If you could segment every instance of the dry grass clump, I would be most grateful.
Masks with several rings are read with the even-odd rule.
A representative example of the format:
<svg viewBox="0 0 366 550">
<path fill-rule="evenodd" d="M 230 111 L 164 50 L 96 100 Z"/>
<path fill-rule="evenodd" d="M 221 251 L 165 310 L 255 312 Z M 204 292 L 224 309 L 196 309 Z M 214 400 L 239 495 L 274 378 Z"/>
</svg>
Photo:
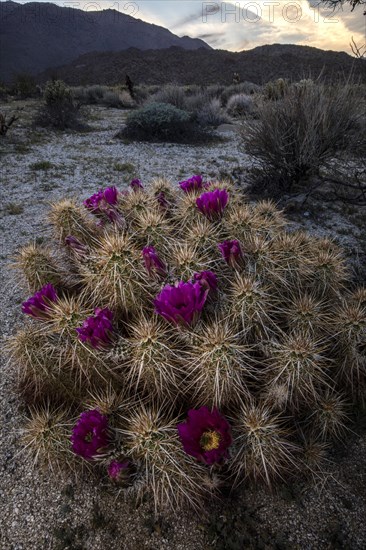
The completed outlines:
<svg viewBox="0 0 366 550">
<path fill-rule="evenodd" d="M 151 493 L 157 510 L 165 505 L 175 509 L 186 501 L 199 508 L 203 499 L 217 493 L 223 479 L 238 486 L 249 478 L 271 484 L 275 478 L 309 472 L 318 476 L 333 438 L 343 439 L 353 404 L 363 398 L 366 387 L 366 291 L 352 288 L 342 251 L 330 240 L 291 231 L 282 212 L 269 200 L 250 205 L 228 182 L 204 183 L 198 175 L 176 186 L 160 177 L 146 187 L 134 179 L 129 190 L 121 193 L 111 187 L 84 201 L 85 209 L 69 198 L 51 206 L 49 217 L 54 237 L 45 246 L 32 244 L 20 249 L 15 265 L 24 275 L 30 292 L 38 291 L 21 306 L 30 319 L 9 341 L 8 348 L 18 372 L 18 390 L 28 408 L 23 443 L 36 459 L 52 466 L 86 464 L 97 472 L 107 471 L 112 483 L 139 497 Z"/>
<path fill-rule="evenodd" d="M 257 106 L 257 120 L 246 121 L 242 129 L 242 137 L 247 151 L 259 160 L 261 167 L 254 185 L 258 191 L 265 191 L 274 196 L 291 191 L 294 186 L 305 182 L 308 177 L 318 173 L 320 166 L 336 152 L 350 146 L 357 122 L 361 114 L 360 102 L 357 97 L 359 87 L 351 82 L 344 84 L 327 85 L 321 82 L 304 81 L 305 83 L 298 85 L 290 85 L 282 80 L 267 85 L 267 100 L 263 99 Z"/>
</svg>

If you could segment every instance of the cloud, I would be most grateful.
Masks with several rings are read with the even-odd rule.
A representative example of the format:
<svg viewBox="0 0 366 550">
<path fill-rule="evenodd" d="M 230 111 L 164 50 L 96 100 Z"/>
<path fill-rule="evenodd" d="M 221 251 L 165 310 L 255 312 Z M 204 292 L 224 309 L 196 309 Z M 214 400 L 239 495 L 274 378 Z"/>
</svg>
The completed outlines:
<svg viewBox="0 0 366 550">
<path fill-rule="evenodd" d="M 354 12 L 346 11 L 333 13 L 332 10 L 314 9 L 315 1 L 313 4 L 307 0 L 299 0 L 287 3 L 273 2 L 271 7 L 263 0 L 252 2 L 241 0 L 237 4 L 229 3 L 218 3 L 221 8 L 220 12 L 209 14 L 205 20 L 200 20 L 191 10 L 189 20 L 179 27 L 179 31 L 184 29 L 184 33 L 193 36 L 207 36 L 206 41 L 215 48 L 219 42 L 221 48 L 239 51 L 245 47 L 246 49 L 265 44 L 278 43 L 291 43 L 309 45 L 325 49 L 342 50 L 349 52 L 349 43 L 352 35 L 360 42 L 363 37 L 363 16 Z M 221 36 L 217 41 L 214 37 L 217 33 Z"/>
<path fill-rule="evenodd" d="M 357 43 L 366 42 L 365 33 L 366 20 L 361 9 L 355 9 L 352 13 L 349 7 L 334 11 L 319 7 L 319 0 L 297 0 L 293 2 L 258 0 L 251 2 L 247 0 L 231 0 L 227 2 L 196 0 L 124 0 L 120 3 L 114 3 L 109 0 L 99 0 L 96 5 L 103 9 L 112 8 L 117 9 L 122 13 L 129 13 L 126 7 L 133 2 L 138 8 L 135 17 L 167 28 L 181 36 L 185 35 L 201 38 L 212 46 L 235 51 L 273 43 L 289 43 L 309 45 L 325 49 L 350 51 L 349 45 L 352 35 Z M 74 6 L 81 9 L 91 5 L 80 0 Z M 58 5 L 65 5 L 66 1 L 57 0 Z"/>
</svg>

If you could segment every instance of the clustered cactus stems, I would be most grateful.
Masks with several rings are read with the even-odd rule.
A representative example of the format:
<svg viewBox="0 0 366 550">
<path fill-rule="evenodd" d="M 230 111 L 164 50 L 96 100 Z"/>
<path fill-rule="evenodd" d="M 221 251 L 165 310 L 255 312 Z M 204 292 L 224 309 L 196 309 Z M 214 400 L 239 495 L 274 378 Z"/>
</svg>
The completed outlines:
<svg viewBox="0 0 366 550">
<path fill-rule="evenodd" d="M 332 439 L 344 437 L 352 404 L 364 398 L 366 386 L 366 290 L 353 289 L 342 252 L 333 241 L 290 229 L 282 213 L 268 200 L 252 205 L 228 182 L 206 182 L 198 175 L 176 185 L 160 177 L 145 188 L 140 180 L 133 180 L 129 189 L 122 192 L 111 186 L 84 200 L 83 206 L 68 198 L 52 206 L 49 217 L 53 238 L 46 246 L 32 244 L 20 250 L 15 266 L 21 269 L 32 296 L 22 304 L 26 324 L 11 338 L 8 346 L 19 373 L 18 387 L 30 412 L 23 435 L 26 448 L 49 466 L 83 464 L 110 479 L 111 483 L 139 497 L 151 492 L 157 510 L 167 504 L 175 509 L 185 501 L 196 507 L 226 482 L 236 487 L 249 478 L 271 484 L 275 478 L 304 471 L 318 475 Z"/>
</svg>

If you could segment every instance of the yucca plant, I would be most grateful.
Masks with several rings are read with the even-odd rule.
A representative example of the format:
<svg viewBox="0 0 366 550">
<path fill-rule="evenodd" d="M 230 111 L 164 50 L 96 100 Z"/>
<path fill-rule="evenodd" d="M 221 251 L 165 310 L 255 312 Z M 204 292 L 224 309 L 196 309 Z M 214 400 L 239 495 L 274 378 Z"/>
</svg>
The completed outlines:
<svg viewBox="0 0 366 550">
<path fill-rule="evenodd" d="M 144 188 L 140 180 L 133 180 L 129 189 L 122 192 L 113 187 L 101 190 L 80 205 L 72 198 L 51 206 L 49 217 L 53 238 L 46 245 L 32 244 L 21 249 L 14 266 L 22 271 L 30 292 L 38 291 L 21 306 L 30 321 L 11 338 L 7 346 L 19 372 L 18 390 L 30 411 L 23 438 L 26 448 L 50 465 L 83 463 L 99 474 L 107 473 L 112 483 L 132 495 L 152 494 L 156 511 L 165 505 L 176 510 L 184 501 L 197 508 L 205 498 L 218 493 L 223 482 L 239 485 L 249 478 L 271 484 L 275 478 L 302 470 L 318 474 L 333 438 L 344 438 L 353 402 L 362 398 L 366 388 L 366 291 L 353 288 L 342 252 L 330 239 L 320 239 L 288 228 L 284 216 L 271 201 L 250 204 L 229 182 L 205 183 L 200 175 L 175 185 L 161 177 Z"/>
</svg>

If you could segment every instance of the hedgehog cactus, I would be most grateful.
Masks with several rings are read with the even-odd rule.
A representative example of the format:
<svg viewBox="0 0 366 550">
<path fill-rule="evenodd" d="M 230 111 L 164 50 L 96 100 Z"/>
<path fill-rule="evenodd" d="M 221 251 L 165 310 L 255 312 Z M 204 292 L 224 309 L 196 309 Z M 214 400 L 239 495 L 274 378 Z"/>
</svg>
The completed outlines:
<svg viewBox="0 0 366 550">
<path fill-rule="evenodd" d="M 141 496 L 150 490 L 157 510 L 166 503 L 175 509 L 185 500 L 198 507 L 203 499 L 215 493 L 222 482 L 238 485 L 248 478 L 266 481 L 302 470 L 316 470 L 316 458 L 323 459 L 327 444 L 345 433 L 350 405 L 366 394 L 366 290 L 352 289 L 342 252 L 330 239 L 322 239 L 289 229 L 282 213 L 268 200 L 251 206 L 230 183 L 205 183 L 197 176 L 174 186 L 162 178 L 147 186 L 135 183 L 122 193 L 114 187 L 101 191 L 79 205 L 72 199 L 53 205 L 49 216 L 53 237 L 46 247 L 31 244 L 21 250 L 15 267 L 22 269 L 29 290 L 36 294 L 24 302 L 25 325 L 10 340 L 8 346 L 20 373 L 18 388 L 30 410 L 24 436 L 28 450 L 51 466 L 85 464 L 127 491 Z"/>
</svg>

